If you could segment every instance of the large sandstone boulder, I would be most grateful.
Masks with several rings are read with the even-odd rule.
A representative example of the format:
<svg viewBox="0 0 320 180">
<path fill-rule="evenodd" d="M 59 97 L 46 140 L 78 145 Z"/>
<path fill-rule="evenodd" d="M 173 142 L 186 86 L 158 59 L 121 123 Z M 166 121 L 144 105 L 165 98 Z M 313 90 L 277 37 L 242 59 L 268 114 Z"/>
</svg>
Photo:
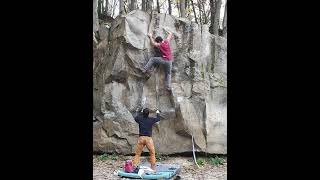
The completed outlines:
<svg viewBox="0 0 320 180">
<path fill-rule="evenodd" d="M 152 15 L 136 10 L 124 16 L 118 16 L 106 32 L 110 33 L 108 40 L 103 39 L 94 51 L 94 115 L 100 117 L 98 121 L 94 121 L 93 151 L 98 152 L 116 152 L 126 154 L 134 153 L 137 139 L 138 125 L 134 120 L 135 111 L 142 106 L 150 108 L 154 114 L 157 107 L 162 111 L 160 123 L 153 130 L 153 137 L 157 153 L 169 154 L 193 151 L 191 137 L 194 136 L 196 150 L 209 153 L 222 154 L 227 154 L 227 42 L 225 38 L 214 36 L 210 34 L 206 25 L 201 26 L 182 18 L 178 18 L 164 14 L 159 14 L 154 11 Z M 172 78 L 172 95 L 164 94 L 164 71 L 162 67 L 154 69 L 152 76 L 148 79 L 140 72 L 154 52 L 147 35 L 151 31 L 155 36 L 167 37 L 166 31 L 171 31 L 174 35 L 171 45 L 174 55 Z"/>
</svg>

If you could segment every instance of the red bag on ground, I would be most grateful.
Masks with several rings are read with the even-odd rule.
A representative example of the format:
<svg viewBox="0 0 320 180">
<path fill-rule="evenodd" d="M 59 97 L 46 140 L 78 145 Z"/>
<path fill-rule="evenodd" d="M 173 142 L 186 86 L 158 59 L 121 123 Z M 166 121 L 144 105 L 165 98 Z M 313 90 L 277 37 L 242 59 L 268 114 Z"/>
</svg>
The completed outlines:
<svg viewBox="0 0 320 180">
<path fill-rule="evenodd" d="M 132 160 L 126 160 L 124 166 L 124 171 L 128 173 L 132 173 L 134 169 Z"/>
</svg>

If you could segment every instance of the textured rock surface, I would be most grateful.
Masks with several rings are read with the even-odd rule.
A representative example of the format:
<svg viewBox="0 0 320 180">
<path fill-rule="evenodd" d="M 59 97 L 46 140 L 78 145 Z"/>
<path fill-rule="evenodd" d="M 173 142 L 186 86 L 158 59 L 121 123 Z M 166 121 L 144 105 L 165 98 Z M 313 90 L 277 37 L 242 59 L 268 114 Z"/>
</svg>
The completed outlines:
<svg viewBox="0 0 320 180">
<path fill-rule="evenodd" d="M 133 11 L 125 16 L 118 16 L 112 24 L 110 29 L 103 31 L 110 33 L 108 38 L 103 39 L 94 50 L 94 115 L 99 116 L 101 120 L 94 122 L 93 151 L 114 152 L 129 154 L 134 152 L 137 138 L 138 127 L 133 118 L 136 109 L 142 106 L 142 102 L 145 102 L 144 107 L 148 107 L 154 112 L 158 105 L 161 112 L 161 121 L 153 130 L 153 137 L 157 152 L 169 154 L 183 152 L 192 151 L 191 136 L 194 136 L 197 151 L 221 154 L 227 154 L 227 42 L 225 38 L 212 36 L 208 30 L 208 26 L 200 26 L 185 19 L 176 18 L 169 15 L 155 13 L 151 15 L 141 11 Z M 164 75 L 162 67 L 155 69 L 151 77 L 147 80 L 140 71 L 154 53 L 146 33 L 151 32 L 156 36 L 167 37 L 166 30 L 173 32 L 174 36 L 171 45 L 174 55 L 172 78 L 172 95 L 164 95 Z M 156 95 L 156 75 L 159 82 L 159 99 L 157 104 Z"/>
</svg>

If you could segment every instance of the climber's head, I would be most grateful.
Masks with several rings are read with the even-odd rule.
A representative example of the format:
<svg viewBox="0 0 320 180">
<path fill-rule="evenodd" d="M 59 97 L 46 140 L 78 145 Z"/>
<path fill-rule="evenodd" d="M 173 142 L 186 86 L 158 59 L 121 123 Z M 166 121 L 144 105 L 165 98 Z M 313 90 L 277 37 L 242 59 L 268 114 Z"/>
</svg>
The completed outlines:
<svg viewBox="0 0 320 180">
<path fill-rule="evenodd" d="M 161 36 L 157 36 L 155 39 L 156 42 L 159 43 L 163 41 L 163 38 Z"/>
<path fill-rule="evenodd" d="M 148 117 L 149 113 L 149 109 L 147 108 L 146 107 L 143 111 L 143 117 Z"/>
</svg>

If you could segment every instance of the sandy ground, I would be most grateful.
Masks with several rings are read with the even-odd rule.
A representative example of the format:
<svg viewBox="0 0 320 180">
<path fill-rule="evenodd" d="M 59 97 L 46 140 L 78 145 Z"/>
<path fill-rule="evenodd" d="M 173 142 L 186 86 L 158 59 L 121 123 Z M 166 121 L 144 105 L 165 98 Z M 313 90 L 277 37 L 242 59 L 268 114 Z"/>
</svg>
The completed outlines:
<svg viewBox="0 0 320 180">
<path fill-rule="evenodd" d="M 198 169 L 195 164 L 192 157 L 168 157 L 165 159 L 157 162 L 165 163 L 178 164 L 182 167 L 181 171 L 178 175 L 184 180 L 227 180 L 227 162 L 223 163 L 222 165 L 216 166 L 211 165 L 206 163 Z M 122 178 L 114 175 L 113 172 L 119 169 L 121 169 L 126 159 L 132 159 L 132 156 L 121 156 L 113 160 L 110 159 L 104 160 L 99 159 L 98 156 L 93 156 L 93 180 L 104 180 L 108 179 L 117 180 L 125 180 L 129 178 Z M 142 163 L 147 161 L 147 157 L 141 157 Z"/>
</svg>

